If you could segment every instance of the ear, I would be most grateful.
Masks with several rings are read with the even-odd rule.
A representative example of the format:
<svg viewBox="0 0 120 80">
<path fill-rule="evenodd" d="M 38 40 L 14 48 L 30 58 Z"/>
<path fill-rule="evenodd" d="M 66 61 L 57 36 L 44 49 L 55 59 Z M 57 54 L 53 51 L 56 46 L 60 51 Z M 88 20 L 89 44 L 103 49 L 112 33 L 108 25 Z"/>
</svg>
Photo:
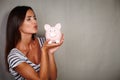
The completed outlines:
<svg viewBox="0 0 120 80">
<path fill-rule="evenodd" d="M 45 30 L 47 30 L 51 27 L 50 26 L 49 24 L 45 24 L 44 27 Z"/>
<path fill-rule="evenodd" d="M 58 22 L 55 26 L 56 28 L 60 30 L 61 28 L 61 24 L 59 23 Z"/>
</svg>

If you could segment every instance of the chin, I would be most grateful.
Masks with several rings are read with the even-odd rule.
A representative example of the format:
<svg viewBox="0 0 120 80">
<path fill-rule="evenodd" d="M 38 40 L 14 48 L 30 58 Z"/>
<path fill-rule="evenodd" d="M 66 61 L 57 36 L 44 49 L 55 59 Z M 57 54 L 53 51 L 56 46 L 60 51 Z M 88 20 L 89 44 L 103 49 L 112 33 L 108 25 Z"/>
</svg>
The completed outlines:
<svg viewBox="0 0 120 80">
<path fill-rule="evenodd" d="M 33 32 L 34 34 L 38 32 L 38 30 L 37 30 Z"/>
</svg>

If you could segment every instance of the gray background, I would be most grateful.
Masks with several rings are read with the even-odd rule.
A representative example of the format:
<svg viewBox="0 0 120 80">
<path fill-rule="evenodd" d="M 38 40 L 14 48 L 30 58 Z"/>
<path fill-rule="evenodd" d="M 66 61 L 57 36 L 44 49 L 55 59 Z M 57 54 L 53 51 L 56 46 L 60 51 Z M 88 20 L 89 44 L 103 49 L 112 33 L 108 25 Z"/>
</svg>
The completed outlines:
<svg viewBox="0 0 120 80">
<path fill-rule="evenodd" d="M 65 35 L 65 39 L 64 43 L 61 48 L 57 51 L 55 55 L 58 68 L 58 80 L 120 80 L 120 0 L 1 0 L 0 3 L 0 80 L 15 80 L 6 72 L 4 62 L 5 37 L 6 22 L 9 11 L 14 7 L 18 5 L 27 5 L 32 7 L 36 13 L 39 26 L 39 30 L 38 35 L 44 35 L 44 29 L 43 27 L 45 23 L 47 23 L 54 26 L 56 23 L 60 22 L 62 25 L 62 31 Z"/>
</svg>

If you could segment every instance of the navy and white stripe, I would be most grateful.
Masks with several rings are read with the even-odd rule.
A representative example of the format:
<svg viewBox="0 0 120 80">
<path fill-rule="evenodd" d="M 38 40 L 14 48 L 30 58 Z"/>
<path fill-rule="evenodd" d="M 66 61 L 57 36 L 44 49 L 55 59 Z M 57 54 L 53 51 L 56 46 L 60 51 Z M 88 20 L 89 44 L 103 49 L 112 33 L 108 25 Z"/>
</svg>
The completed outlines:
<svg viewBox="0 0 120 80">
<path fill-rule="evenodd" d="M 43 46 L 44 42 L 46 39 L 47 38 L 43 37 L 38 39 L 41 47 Z"/>
<path fill-rule="evenodd" d="M 27 63 L 34 68 L 37 73 L 40 69 L 40 64 L 38 64 L 38 65 L 31 62 L 21 51 L 16 48 L 13 48 L 10 52 L 8 56 L 9 70 L 11 74 L 15 77 L 15 80 L 25 80 L 25 78 L 24 78 L 17 72 L 12 68 L 14 68 L 20 64 L 20 63 L 25 62 Z M 45 40 L 44 36 L 43 38 L 38 38 L 40 46 L 41 48 L 43 45 Z"/>
</svg>

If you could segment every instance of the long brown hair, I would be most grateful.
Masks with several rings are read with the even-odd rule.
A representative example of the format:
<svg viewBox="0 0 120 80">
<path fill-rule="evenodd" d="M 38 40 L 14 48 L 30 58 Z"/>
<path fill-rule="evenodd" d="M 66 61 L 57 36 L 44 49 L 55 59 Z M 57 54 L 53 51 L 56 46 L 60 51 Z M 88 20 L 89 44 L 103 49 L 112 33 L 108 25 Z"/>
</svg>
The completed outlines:
<svg viewBox="0 0 120 80">
<path fill-rule="evenodd" d="M 5 56 L 5 60 L 7 68 L 8 69 L 9 69 L 7 59 L 7 57 L 11 49 L 15 48 L 15 47 L 21 38 L 21 34 L 20 33 L 19 28 L 22 24 L 25 18 L 26 14 L 26 13 L 30 8 L 33 12 L 33 9 L 31 7 L 27 6 L 18 6 L 14 8 L 13 8 L 10 13 L 8 17 L 7 25 L 6 30 L 6 43 Z M 32 38 L 34 39 L 34 35 L 36 34 L 33 34 Z"/>
</svg>

